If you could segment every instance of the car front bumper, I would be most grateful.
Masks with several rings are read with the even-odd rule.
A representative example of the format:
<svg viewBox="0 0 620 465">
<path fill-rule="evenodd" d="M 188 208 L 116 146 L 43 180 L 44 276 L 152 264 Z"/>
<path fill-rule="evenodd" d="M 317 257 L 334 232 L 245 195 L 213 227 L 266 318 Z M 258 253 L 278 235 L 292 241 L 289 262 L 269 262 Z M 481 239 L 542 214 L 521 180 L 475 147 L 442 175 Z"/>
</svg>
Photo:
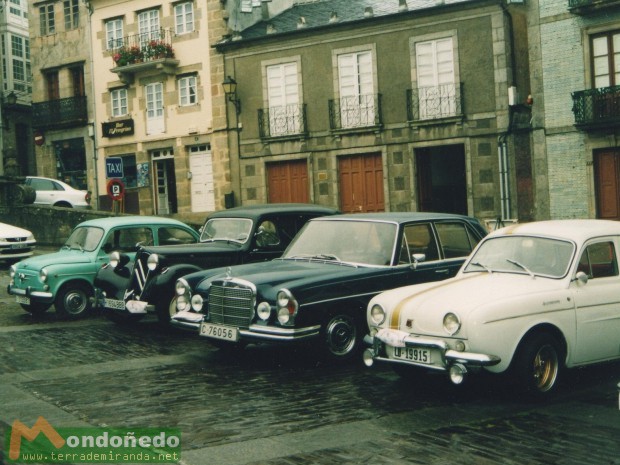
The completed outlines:
<svg viewBox="0 0 620 465">
<path fill-rule="evenodd" d="M 34 301 L 44 303 L 49 303 L 53 301 L 54 296 L 51 292 L 43 290 L 33 290 L 32 287 L 20 288 L 10 284 L 7 287 L 7 294 L 12 295 L 26 297 Z"/>
</svg>

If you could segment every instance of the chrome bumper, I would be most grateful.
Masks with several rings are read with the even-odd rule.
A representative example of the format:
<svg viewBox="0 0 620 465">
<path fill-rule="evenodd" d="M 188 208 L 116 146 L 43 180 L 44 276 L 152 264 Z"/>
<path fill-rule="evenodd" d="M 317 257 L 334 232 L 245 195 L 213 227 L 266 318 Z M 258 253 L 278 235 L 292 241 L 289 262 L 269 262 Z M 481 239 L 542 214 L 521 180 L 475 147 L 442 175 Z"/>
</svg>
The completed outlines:
<svg viewBox="0 0 620 465">
<path fill-rule="evenodd" d="M 51 292 L 39 291 L 32 291 L 31 288 L 22 289 L 13 287 L 10 284 L 7 288 L 7 293 L 10 295 L 18 295 L 43 299 L 53 299 L 53 295 Z"/>
</svg>

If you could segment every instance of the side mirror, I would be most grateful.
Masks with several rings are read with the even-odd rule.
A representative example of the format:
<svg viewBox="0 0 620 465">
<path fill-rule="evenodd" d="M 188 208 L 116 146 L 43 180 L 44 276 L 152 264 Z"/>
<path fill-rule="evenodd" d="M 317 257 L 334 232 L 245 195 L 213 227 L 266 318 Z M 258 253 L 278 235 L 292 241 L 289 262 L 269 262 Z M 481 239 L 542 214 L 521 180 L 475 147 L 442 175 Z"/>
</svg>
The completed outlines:
<svg viewBox="0 0 620 465">
<path fill-rule="evenodd" d="M 585 272 L 581 271 L 578 271 L 575 276 L 575 280 L 584 285 L 587 284 L 588 280 L 589 280 L 588 276 Z"/>
<path fill-rule="evenodd" d="M 415 269 L 416 269 L 418 264 L 425 261 L 426 257 L 426 255 L 421 253 L 416 253 L 418 254 L 413 254 L 411 258 L 412 258 L 412 268 Z"/>
</svg>

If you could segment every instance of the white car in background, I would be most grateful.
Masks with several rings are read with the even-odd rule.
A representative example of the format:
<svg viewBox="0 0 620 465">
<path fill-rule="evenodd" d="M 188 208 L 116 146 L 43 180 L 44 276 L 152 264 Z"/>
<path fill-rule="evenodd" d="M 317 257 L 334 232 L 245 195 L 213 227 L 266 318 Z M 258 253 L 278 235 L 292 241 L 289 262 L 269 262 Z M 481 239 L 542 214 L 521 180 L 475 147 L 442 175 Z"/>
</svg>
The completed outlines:
<svg viewBox="0 0 620 465">
<path fill-rule="evenodd" d="M 368 304 L 367 317 L 370 333 L 365 340 L 371 347 L 364 352 L 364 361 L 368 367 L 375 362 L 389 362 L 399 374 L 410 375 L 412 369 L 445 372 L 456 385 L 470 374 L 484 369 L 492 373 L 509 373 L 515 386 L 537 397 L 545 397 L 555 390 L 565 369 L 620 359 L 620 278 L 618 260 L 620 253 L 620 222 L 600 220 L 556 220 L 514 225 L 491 233 L 482 240 L 453 279 L 399 288 L 377 295 Z M 417 376 L 414 382 L 423 382 L 423 376 Z"/>
<path fill-rule="evenodd" d="M 0 261 L 9 260 L 19 260 L 31 256 L 36 243 L 36 241 L 33 235 L 30 231 L 7 224 L 3 223 L 0 223 Z"/>
<path fill-rule="evenodd" d="M 25 184 L 33 188 L 36 192 L 36 198 L 34 202 L 35 205 L 47 205 L 51 206 L 81 209 L 91 209 L 90 203 L 91 197 L 90 193 L 82 190 L 78 190 L 59 180 L 52 179 L 43 177 L 27 176 Z"/>
</svg>

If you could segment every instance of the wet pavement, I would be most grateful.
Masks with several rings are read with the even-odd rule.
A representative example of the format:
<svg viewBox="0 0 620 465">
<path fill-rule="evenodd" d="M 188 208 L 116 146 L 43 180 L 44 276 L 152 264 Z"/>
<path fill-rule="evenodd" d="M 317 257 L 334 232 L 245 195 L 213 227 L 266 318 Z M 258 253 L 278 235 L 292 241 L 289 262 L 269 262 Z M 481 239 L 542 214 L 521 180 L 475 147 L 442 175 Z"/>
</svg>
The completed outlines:
<svg viewBox="0 0 620 465">
<path fill-rule="evenodd" d="M 41 415 L 55 426 L 179 427 L 182 433 L 181 464 L 260 464 L 283 465 L 314 464 L 528 464 L 620 465 L 620 415 L 617 386 L 620 379 L 620 363 L 570 372 L 555 400 L 544 404 L 533 404 L 515 396 L 501 379 L 481 376 L 460 387 L 450 386 L 443 377 L 422 374 L 418 380 L 406 382 L 386 367 L 365 368 L 359 361 L 347 366 L 336 366 L 319 362 L 310 349 L 250 346 L 238 356 L 225 355 L 199 338 L 146 321 L 133 326 L 117 326 L 98 314 L 80 321 L 60 321 L 52 309 L 38 320 L 23 311 L 5 291 L 8 280 L 8 266 L 0 264 L 0 373 L 0 429 L 2 434 L 16 418 L 30 426 Z"/>
</svg>

